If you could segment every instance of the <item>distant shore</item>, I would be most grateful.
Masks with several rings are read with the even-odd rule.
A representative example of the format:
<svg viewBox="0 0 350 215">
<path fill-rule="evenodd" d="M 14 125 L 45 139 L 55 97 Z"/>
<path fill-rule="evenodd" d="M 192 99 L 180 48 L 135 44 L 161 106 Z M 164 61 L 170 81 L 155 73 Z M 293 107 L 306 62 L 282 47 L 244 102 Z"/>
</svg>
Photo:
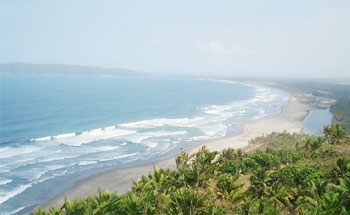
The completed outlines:
<svg viewBox="0 0 350 215">
<path fill-rule="evenodd" d="M 250 140 L 263 134 L 268 134 L 272 132 L 281 132 L 285 131 L 293 133 L 296 132 L 302 132 L 303 126 L 302 124 L 304 119 L 312 108 L 310 100 L 301 93 L 292 91 L 294 92 L 289 92 L 289 100 L 282 108 L 280 113 L 270 118 L 258 120 L 246 123 L 242 127 L 242 132 L 238 135 L 231 137 L 224 138 L 207 143 L 189 150 L 187 151 L 190 153 L 198 152 L 199 149 L 205 145 L 210 151 L 220 151 L 229 148 L 244 148 L 245 151 L 249 151 L 261 146 L 248 145 Z M 116 191 L 120 194 L 126 193 L 127 191 L 131 189 L 132 181 L 139 179 L 142 175 L 147 175 L 153 171 L 154 166 L 172 169 L 176 168 L 175 157 L 172 158 L 142 165 L 138 165 L 122 169 L 116 169 L 100 173 L 86 178 L 76 182 L 74 186 L 66 190 L 56 197 L 42 205 L 43 208 L 48 208 L 54 206 L 59 206 L 63 204 L 65 195 L 70 200 L 76 198 L 81 198 L 96 194 L 99 188 L 103 189 L 108 189 L 112 191 Z"/>
</svg>

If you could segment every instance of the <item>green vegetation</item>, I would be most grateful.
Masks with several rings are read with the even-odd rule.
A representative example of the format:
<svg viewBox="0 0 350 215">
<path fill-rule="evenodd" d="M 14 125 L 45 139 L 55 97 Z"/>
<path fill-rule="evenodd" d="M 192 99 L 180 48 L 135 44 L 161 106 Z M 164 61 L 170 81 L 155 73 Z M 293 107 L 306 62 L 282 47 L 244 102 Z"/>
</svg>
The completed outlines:
<svg viewBox="0 0 350 215">
<path fill-rule="evenodd" d="M 98 196 L 90 196 L 84 199 L 66 200 L 62 206 L 53 208 L 47 211 L 38 208 L 33 214 L 39 215 L 48 214 L 340 214 L 350 214 L 350 143 L 349 138 L 345 133 L 343 126 L 335 124 L 324 129 L 324 135 L 318 137 L 299 134 L 279 133 L 274 133 L 252 140 L 251 144 L 263 143 L 267 148 L 263 151 L 255 151 L 247 154 L 241 150 L 228 149 L 221 152 L 210 152 L 205 147 L 195 154 L 183 153 L 176 158 L 177 169 L 173 170 L 154 168 L 154 173 L 144 177 L 133 183 L 132 190 L 123 195 L 100 190 Z"/>
<path fill-rule="evenodd" d="M 337 85 L 339 86 L 330 89 L 330 91 L 334 96 L 337 101 L 336 103 L 331 106 L 330 110 L 333 115 L 333 122 L 343 124 L 345 128 L 350 132 L 350 85 Z"/>
</svg>

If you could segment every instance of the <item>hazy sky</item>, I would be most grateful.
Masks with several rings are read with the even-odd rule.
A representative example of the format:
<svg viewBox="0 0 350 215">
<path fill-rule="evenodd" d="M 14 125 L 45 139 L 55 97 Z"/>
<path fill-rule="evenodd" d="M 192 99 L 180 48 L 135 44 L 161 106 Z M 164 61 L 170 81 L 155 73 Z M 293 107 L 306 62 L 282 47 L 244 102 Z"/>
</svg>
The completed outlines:
<svg viewBox="0 0 350 215">
<path fill-rule="evenodd" d="M 0 0 L 0 62 L 55 63 L 109 67 L 117 67 L 133 69 L 144 72 L 164 74 L 228 76 L 237 77 L 257 76 L 280 77 L 350 77 L 350 1 L 297 0 L 283 1 L 252 0 L 232 1 L 215 0 L 208 1 L 200 0 L 196 1 L 136 0 L 120 1 L 112 0 Z"/>
</svg>

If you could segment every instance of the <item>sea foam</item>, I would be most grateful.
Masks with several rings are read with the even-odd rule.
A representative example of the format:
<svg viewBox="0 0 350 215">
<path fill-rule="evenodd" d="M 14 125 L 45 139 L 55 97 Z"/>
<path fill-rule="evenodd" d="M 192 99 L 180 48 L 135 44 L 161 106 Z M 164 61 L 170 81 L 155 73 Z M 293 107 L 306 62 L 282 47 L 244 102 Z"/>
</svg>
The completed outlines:
<svg viewBox="0 0 350 215">
<path fill-rule="evenodd" d="M 192 126 L 192 123 L 201 119 L 204 119 L 201 117 L 196 117 L 196 118 L 189 119 L 191 118 L 161 118 L 157 119 L 145 120 L 134 122 L 121 124 L 117 125 L 120 127 L 132 129 L 152 128 L 154 128 L 166 126 L 174 126 L 187 127 Z"/>
<path fill-rule="evenodd" d="M 99 128 L 87 131 L 71 133 L 57 135 L 55 136 L 50 136 L 50 138 L 46 137 L 41 138 L 31 139 L 31 141 L 36 142 L 47 143 L 51 143 L 62 144 L 72 146 L 79 146 L 83 144 L 85 144 L 96 141 L 101 140 L 109 139 L 119 137 L 125 135 L 133 134 L 137 132 L 138 131 L 121 129 L 116 129 L 115 126 L 110 126 L 103 128 Z"/>
<path fill-rule="evenodd" d="M 12 198 L 21 193 L 33 185 L 31 184 L 23 184 L 25 185 L 21 185 L 11 190 L 11 192 L 8 192 L 4 193 L 0 192 L 0 204 L 1 204 L 7 201 Z"/>
<path fill-rule="evenodd" d="M 5 185 L 12 182 L 12 180 L 10 179 L 6 179 L 4 180 L 0 180 L 0 186 L 3 185 Z"/>
</svg>

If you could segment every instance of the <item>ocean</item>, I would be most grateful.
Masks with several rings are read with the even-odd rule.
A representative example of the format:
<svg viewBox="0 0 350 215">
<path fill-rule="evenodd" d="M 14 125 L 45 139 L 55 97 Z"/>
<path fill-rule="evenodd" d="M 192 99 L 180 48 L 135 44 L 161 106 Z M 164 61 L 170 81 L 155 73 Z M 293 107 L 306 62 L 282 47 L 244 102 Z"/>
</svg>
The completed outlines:
<svg viewBox="0 0 350 215">
<path fill-rule="evenodd" d="M 280 90 L 259 85 L 235 82 L 227 80 L 150 76 L 70 76 L 48 75 L 0 75 L 1 92 L 0 139 L 0 214 L 22 214 L 27 213 L 74 184 L 78 180 L 93 174 L 110 169 L 125 167 L 166 158 L 204 142 L 219 138 L 238 134 L 244 122 L 270 117 L 280 112 L 281 106 L 288 100 L 288 95 Z"/>
</svg>

